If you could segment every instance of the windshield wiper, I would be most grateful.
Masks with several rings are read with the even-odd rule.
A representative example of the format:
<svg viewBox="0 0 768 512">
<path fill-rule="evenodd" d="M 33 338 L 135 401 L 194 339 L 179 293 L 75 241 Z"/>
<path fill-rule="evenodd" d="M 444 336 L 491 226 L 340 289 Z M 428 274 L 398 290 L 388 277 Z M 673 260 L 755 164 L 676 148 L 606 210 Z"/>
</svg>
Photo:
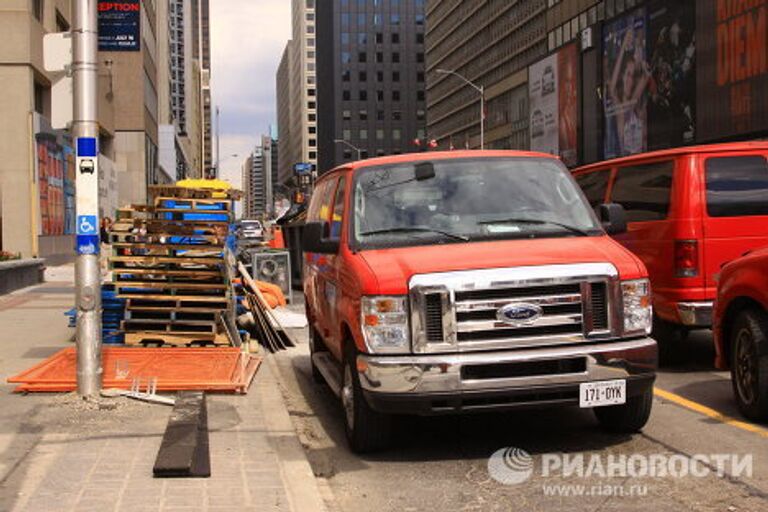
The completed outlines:
<svg viewBox="0 0 768 512">
<path fill-rule="evenodd" d="M 424 227 L 396 227 L 371 231 L 360 233 L 361 236 L 365 236 L 385 234 L 396 233 L 423 232 L 428 232 L 440 234 L 446 237 L 462 241 L 470 241 L 469 237 L 437 229 Z"/>
<path fill-rule="evenodd" d="M 516 218 L 504 218 L 478 222 L 479 225 L 499 224 L 516 223 L 542 225 L 551 225 L 560 227 L 570 232 L 585 236 L 591 236 L 588 232 L 582 229 L 572 226 L 554 221 L 536 219 Z"/>
</svg>

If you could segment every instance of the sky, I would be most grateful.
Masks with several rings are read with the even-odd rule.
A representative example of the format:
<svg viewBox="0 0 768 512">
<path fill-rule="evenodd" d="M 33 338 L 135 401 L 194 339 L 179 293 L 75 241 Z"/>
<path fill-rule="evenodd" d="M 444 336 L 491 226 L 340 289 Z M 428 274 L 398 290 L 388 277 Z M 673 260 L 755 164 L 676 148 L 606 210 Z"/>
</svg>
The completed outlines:
<svg viewBox="0 0 768 512">
<path fill-rule="evenodd" d="M 260 135 L 269 133 L 269 126 L 276 124 L 276 103 L 275 78 L 284 47 L 291 35 L 290 0 L 210 0 L 211 18 L 211 83 L 214 118 L 214 149 L 215 145 L 215 105 L 220 108 L 220 140 L 222 177 L 237 187 L 241 186 L 241 165 L 253 149 Z"/>
</svg>

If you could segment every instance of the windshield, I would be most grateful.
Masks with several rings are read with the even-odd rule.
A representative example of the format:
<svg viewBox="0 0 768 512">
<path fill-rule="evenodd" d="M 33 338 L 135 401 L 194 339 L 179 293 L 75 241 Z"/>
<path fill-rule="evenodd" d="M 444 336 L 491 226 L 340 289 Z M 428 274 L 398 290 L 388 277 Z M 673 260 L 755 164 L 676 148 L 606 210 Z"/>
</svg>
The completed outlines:
<svg viewBox="0 0 768 512">
<path fill-rule="evenodd" d="M 353 201 L 354 208 L 353 241 L 360 248 L 389 247 L 438 243 L 460 243 L 472 240 L 483 240 L 601 235 L 603 231 L 569 173 L 557 160 L 542 158 L 437 159 L 433 163 L 434 175 L 417 179 L 414 163 L 360 169 L 356 177 Z"/>
</svg>

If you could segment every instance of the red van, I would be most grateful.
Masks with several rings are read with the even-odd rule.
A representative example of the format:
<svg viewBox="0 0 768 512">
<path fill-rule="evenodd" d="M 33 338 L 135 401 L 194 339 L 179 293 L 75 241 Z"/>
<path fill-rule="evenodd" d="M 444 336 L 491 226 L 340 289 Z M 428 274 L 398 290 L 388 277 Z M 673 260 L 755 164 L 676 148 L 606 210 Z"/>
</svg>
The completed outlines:
<svg viewBox="0 0 768 512">
<path fill-rule="evenodd" d="M 712 308 L 716 293 L 715 279 L 723 264 L 738 257 L 748 250 L 768 244 L 768 142 L 743 142 L 680 148 L 640 154 L 593 164 L 574 170 L 574 176 L 593 207 L 608 202 L 621 204 L 626 212 L 628 231 L 614 238 L 640 257 L 648 269 L 653 289 L 654 329 L 652 335 L 658 342 L 662 361 L 681 358 L 679 346 L 692 328 L 710 328 L 712 321 Z"/>
<path fill-rule="evenodd" d="M 730 369 L 735 398 L 742 414 L 755 421 L 768 421 L 768 247 L 748 253 L 723 267 L 718 283 L 718 295 L 716 300 L 713 331 L 715 335 L 716 366 L 721 369 Z"/>
<path fill-rule="evenodd" d="M 651 326 L 650 288 L 643 262 L 605 234 L 627 229 L 620 205 L 602 205 L 602 226 L 568 171 L 557 159 L 545 154 L 511 151 L 451 151 L 394 156 L 355 162 L 332 170 L 318 180 L 309 206 L 304 231 L 304 291 L 309 322 L 312 369 L 315 380 L 327 382 L 343 403 L 347 436 L 353 451 L 371 450 L 385 446 L 393 415 L 461 413 L 519 407 L 576 405 L 593 409 L 602 426 L 610 430 L 628 432 L 641 429 L 650 414 L 657 356 L 656 343 L 648 336 Z"/>
</svg>

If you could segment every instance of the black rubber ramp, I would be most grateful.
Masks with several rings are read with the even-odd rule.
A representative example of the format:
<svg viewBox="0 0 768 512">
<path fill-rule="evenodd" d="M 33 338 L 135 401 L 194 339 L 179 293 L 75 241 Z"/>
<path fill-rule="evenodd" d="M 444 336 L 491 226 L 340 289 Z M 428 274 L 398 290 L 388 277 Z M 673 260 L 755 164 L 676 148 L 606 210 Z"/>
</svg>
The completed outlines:
<svg viewBox="0 0 768 512">
<path fill-rule="evenodd" d="M 152 471 L 155 477 L 210 477 L 211 472 L 210 461 L 206 398 L 203 392 L 186 391 L 177 393 L 176 403 L 173 409 Z"/>
</svg>

